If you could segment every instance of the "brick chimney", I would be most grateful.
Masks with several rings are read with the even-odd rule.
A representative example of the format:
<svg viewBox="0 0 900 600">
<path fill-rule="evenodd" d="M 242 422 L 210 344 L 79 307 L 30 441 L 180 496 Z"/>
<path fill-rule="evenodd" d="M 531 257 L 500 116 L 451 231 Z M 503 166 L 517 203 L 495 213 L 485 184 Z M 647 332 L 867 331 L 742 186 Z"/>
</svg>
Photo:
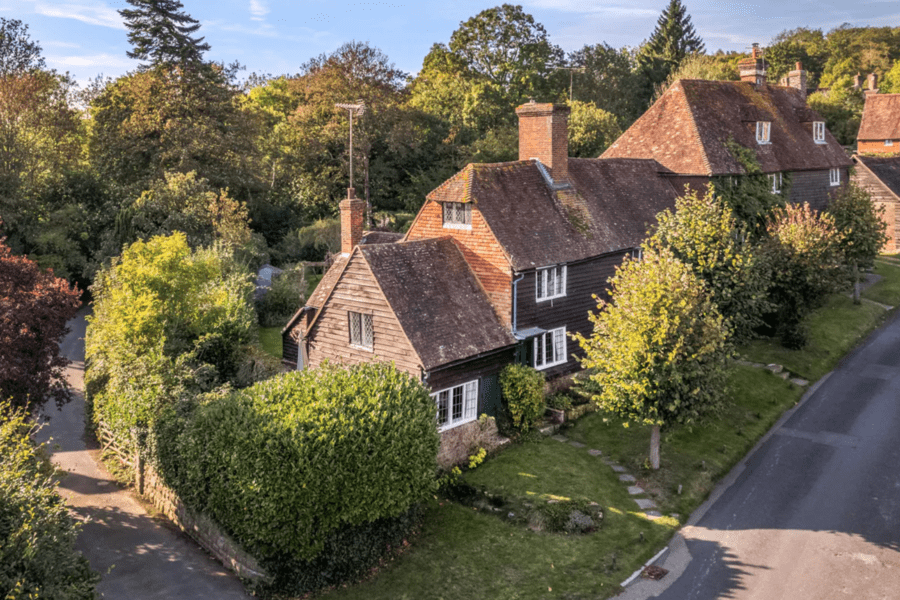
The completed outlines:
<svg viewBox="0 0 900 600">
<path fill-rule="evenodd" d="M 803 70 L 801 62 L 797 62 L 795 66 L 795 70 L 789 72 L 787 79 L 787 85 L 799 90 L 804 100 L 806 99 L 807 93 L 808 75 L 807 71 Z"/>
<path fill-rule="evenodd" d="M 867 80 L 868 87 L 866 91 L 867 94 L 877 94 L 879 90 L 877 86 L 878 82 L 878 74 L 873 72 L 868 75 Z"/>
<path fill-rule="evenodd" d="M 858 90 L 862 89 L 862 77 L 861 73 L 858 72 L 853 78 L 853 88 L 854 90 Z"/>
<path fill-rule="evenodd" d="M 762 85 L 766 83 L 766 64 L 761 55 L 758 44 L 754 43 L 752 49 L 750 58 L 741 60 L 738 64 L 738 68 L 741 81 L 745 81 L 753 83 L 757 85 Z"/>
<path fill-rule="evenodd" d="M 364 215 L 366 204 L 364 200 L 355 198 L 355 188 L 348 188 L 348 196 L 340 203 L 341 223 L 341 253 L 348 256 L 359 243 L 362 237 L 364 222 Z"/>
<path fill-rule="evenodd" d="M 568 117 L 571 109 L 566 105 L 538 104 L 533 101 L 519 106 L 516 110 L 519 120 L 519 160 L 537 159 L 546 167 L 555 183 L 568 181 Z"/>
</svg>

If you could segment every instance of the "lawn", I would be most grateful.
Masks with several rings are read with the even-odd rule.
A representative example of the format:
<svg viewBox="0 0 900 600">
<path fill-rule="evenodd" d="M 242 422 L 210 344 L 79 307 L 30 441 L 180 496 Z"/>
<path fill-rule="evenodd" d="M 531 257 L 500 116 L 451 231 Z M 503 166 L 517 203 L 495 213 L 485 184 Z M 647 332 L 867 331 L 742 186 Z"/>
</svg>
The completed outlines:
<svg viewBox="0 0 900 600">
<path fill-rule="evenodd" d="M 283 358 L 281 327 L 262 327 L 258 328 L 260 344 L 265 352 L 278 358 Z"/>
<path fill-rule="evenodd" d="M 893 259 L 877 260 L 874 269 L 874 273 L 882 276 L 882 280 L 862 293 L 862 296 L 867 299 L 891 306 L 896 306 L 900 297 L 900 261 Z"/>
</svg>

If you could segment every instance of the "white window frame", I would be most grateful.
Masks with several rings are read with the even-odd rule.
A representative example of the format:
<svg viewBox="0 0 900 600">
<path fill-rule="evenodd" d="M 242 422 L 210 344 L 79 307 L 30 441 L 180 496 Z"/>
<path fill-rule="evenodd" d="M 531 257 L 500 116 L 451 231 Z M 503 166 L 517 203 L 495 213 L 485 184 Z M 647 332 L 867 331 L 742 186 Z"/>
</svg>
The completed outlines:
<svg viewBox="0 0 900 600">
<path fill-rule="evenodd" d="M 536 296 L 536 300 L 540 302 L 566 296 L 567 280 L 567 269 L 566 265 L 557 265 L 552 267 L 544 268 L 536 270 L 535 290 Z"/>
<path fill-rule="evenodd" d="M 373 318 L 372 314 L 362 313 L 352 311 L 348 311 L 349 342 L 351 347 L 369 351 L 373 351 L 374 345 L 374 335 Z"/>
<path fill-rule="evenodd" d="M 779 173 L 769 174 L 768 176 L 771 183 L 771 188 L 770 190 L 772 194 L 782 194 L 783 179 L 783 175 L 780 171 Z"/>
<path fill-rule="evenodd" d="M 887 139 L 885 140 L 884 141 L 884 145 L 887 146 L 893 146 L 893 140 L 891 139 Z"/>
<path fill-rule="evenodd" d="M 834 168 L 829 170 L 829 174 L 830 186 L 834 187 L 840 185 L 841 181 L 841 176 L 839 168 Z"/>
<path fill-rule="evenodd" d="M 562 327 L 548 331 L 533 338 L 533 358 L 534 368 L 538 370 L 542 370 L 566 363 L 567 361 L 567 341 L 566 328 Z M 550 361 L 547 360 L 546 352 L 549 342 L 552 356 Z"/>
<path fill-rule="evenodd" d="M 478 379 L 452 387 L 443 389 L 430 394 L 436 404 L 436 415 L 439 431 L 444 431 L 472 421 L 477 420 L 478 404 Z M 442 424 L 442 406 L 446 420 Z M 458 416 L 454 416 L 458 405 L 459 411 Z"/>
<path fill-rule="evenodd" d="M 444 202 L 442 205 L 442 223 L 444 228 L 453 229 L 471 230 L 472 226 L 472 208 L 471 203 L 449 202 Z"/>
<path fill-rule="evenodd" d="M 771 122 L 767 121 L 756 121 L 756 140 L 758 144 L 771 144 Z"/>
<path fill-rule="evenodd" d="M 643 258 L 643 249 L 640 247 L 632 250 L 631 257 L 633 260 L 637 261 L 641 261 Z"/>
<path fill-rule="evenodd" d="M 814 121 L 813 124 L 813 135 L 815 143 L 820 144 L 825 144 L 825 121 Z"/>
</svg>

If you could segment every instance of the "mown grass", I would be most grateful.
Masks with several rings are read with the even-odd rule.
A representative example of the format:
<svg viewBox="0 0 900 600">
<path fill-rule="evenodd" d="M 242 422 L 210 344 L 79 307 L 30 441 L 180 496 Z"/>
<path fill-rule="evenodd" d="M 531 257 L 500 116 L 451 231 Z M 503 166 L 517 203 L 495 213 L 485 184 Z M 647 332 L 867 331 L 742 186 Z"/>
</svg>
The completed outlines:
<svg viewBox="0 0 900 600">
<path fill-rule="evenodd" d="M 281 330 L 281 327 L 260 327 L 258 330 L 260 344 L 263 350 L 267 353 L 278 358 L 282 358 L 283 354 Z"/>
<path fill-rule="evenodd" d="M 877 260 L 873 272 L 883 278 L 880 281 L 862 293 L 862 297 L 877 302 L 891 306 L 897 306 L 900 301 L 900 260 Z"/>
</svg>

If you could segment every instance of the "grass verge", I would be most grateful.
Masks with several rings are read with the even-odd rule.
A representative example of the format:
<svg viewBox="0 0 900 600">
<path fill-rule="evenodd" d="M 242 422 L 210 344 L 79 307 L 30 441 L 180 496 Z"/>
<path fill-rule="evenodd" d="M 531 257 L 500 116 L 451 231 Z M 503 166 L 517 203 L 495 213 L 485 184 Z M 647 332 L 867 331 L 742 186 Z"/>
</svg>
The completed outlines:
<svg viewBox="0 0 900 600">
<path fill-rule="evenodd" d="M 883 277 L 880 281 L 863 292 L 862 297 L 873 301 L 892 306 L 896 306 L 900 297 L 900 262 L 893 260 L 880 260 L 875 263 L 874 273 Z"/>
<path fill-rule="evenodd" d="M 278 358 L 282 358 L 283 354 L 281 330 L 283 328 L 277 327 L 260 327 L 258 330 L 260 344 L 264 351 L 269 354 Z"/>
</svg>

